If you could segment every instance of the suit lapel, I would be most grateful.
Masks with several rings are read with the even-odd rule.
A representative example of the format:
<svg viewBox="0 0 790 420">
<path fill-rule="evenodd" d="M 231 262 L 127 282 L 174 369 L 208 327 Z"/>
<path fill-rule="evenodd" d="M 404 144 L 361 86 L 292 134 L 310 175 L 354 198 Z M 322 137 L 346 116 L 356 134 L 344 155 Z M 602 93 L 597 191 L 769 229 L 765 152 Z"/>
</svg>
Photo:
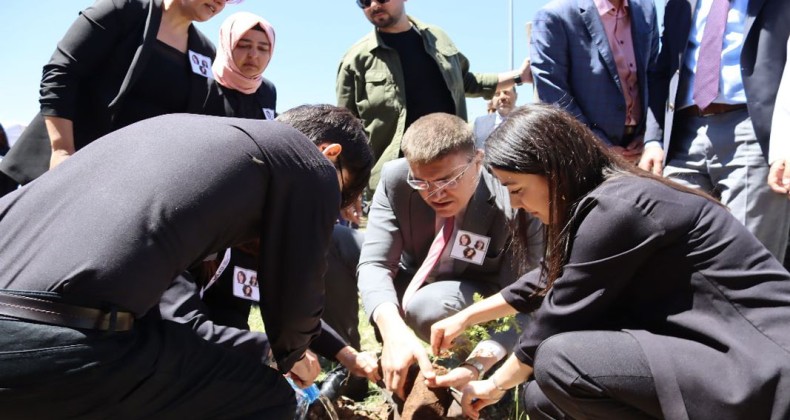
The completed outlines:
<svg viewBox="0 0 790 420">
<path fill-rule="evenodd" d="M 486 116 L 484 120 L 483 128 L 482 132 L 483 142 L 481 146 L 484 146 L 486 138 L 490 136 L 495 127 L 496 115 L 497 114 L 493 113 Z"/>
<path fill-rule="evenodd" d="M 747 15 L 744 26 L 744 43 L 745 45 L 750 34 L 751 28 L 755 20 L 762 8 L 766 1 L 767 0 L 749 0 L 747 8 Z"/>
<path fill-rule="evenodd" d="M 415 259 L 419 258 L 419 262 L 415 260 L 415 265 L 420 263 L 427 255 L 431 245 L 436 235 L 436 215 L 432 208 L 425 202 L 417 191 L 414 190 L 409 193 L 409 206 L 408 219 L 403 221 L 402 226 L 408 226 L 412 247 L 412 251 Z M 415 270 L 420 266 L 416 265 Z"/>
<path fill-rule="evenodd" d="M 487 183 L 485 172 L 484 170 L 480 176 L 477 187 L 466 209 L 462 224 L 461 229 L 482 235 L 490 236 L 490 227 L 495 214 L 496 202 L 493 194 Z M 467 267 L 469 263 L 454 258 L 453 265 L 453 271 L 456 275 L 462 273 Z"/>
<path fill-rule="evenodd" d="M 592 0 L 579 0 L 580 10 L 580 14 L 587 30 L 613 80 L 615 80 L 621 92 L 623 91 L 611 49 L 602 23 L 596 7 Z"/>
<path fill-rule="evenodd" d="M 496 111 L 494 113 L 490 114 L 488 119 L 487 120 L 487 128 L 489 133 L 493 132 L 496 122 L 496 116 L 497 118 Z"/>
<path fill-rule="evenodd" d="M 198 74 L 190 69 L 189 77 L 190 87 L 187 106 L 187 112 L 196 113 L 200 113 L 204 109 L 204 105 L 206 98 L 209 84 L 214 84 L 213 80 Z M 201 55 L 206 53 L 202 40 L 194 24 L 191 24 L 188 30 L 188 55 L 190 50 Z M 211 68 L 209 68 L 207 73 L 213 77 Z M 213 63 L 214 57 L 208 57 Z"/>
<path fill-rule="evenodd" d="M 130 66 L 125 76 L 117 95 L 111 102 L 109 107 L 114 115 L 117 107 L 121 102 L 128 90 L 138 78 L 150 56 L 152 43 L 155 42 L 162 16 L 162 0 L 152 0 L 149 4 L 148 14 L 146 20 L 142 39 L 135 53 Z"/>
<path fill-rule="evenodd" d="M 647 70 L 645 64 L 649 55 L 650 48 L 651 34 L 644 31 L 650 24 L 646 19 L 640 5 L 633 1 L 629 1 L 629 5 L 628 10 L 630 15 L 632 43 L 634 47 L 634 53 L 637 64 L 637 78 L 641 104 L 643 111 L 640 123 L 640 127 L 646 119 L 647 113 L 645 110 L 647 105 Z"/>
</svg>

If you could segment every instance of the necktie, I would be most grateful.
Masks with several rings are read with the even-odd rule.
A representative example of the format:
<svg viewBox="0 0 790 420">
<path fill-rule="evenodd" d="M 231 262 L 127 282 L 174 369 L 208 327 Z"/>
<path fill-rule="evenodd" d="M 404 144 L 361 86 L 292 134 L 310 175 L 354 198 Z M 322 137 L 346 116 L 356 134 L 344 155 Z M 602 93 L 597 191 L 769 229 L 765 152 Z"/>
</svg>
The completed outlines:
<svg viewBox="0 0 790 420">
<path fill-rule="evenodd" d="M 718 95 L 719 89 L 721 58 L 723 43 L 723 36 L 730 4 L 728 0 L 713 0 L 705 25 L 698 58 L 693 91 L 693 101 L 702 110 L 708 107 Z"/>
<path fill-rule="evenodd" d="M 401 308 L 405 309 L 408 303 L 417 291 L 423 284 L 438 262 L 444 250 L 452 235 L 454 227 L 454 217 L 450 217 L 445 220 L 443 225 L 430 247 L 427 255 L 422 264 L 413 277 L 406 290 L 403 297 Z"/>
</svg>

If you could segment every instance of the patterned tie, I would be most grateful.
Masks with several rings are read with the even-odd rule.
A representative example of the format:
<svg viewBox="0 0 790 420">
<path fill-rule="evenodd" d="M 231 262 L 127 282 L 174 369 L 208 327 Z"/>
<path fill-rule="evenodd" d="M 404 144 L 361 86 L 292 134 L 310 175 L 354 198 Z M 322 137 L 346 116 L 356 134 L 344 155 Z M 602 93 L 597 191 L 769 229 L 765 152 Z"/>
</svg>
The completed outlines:
<svg viewBox="0 0 790 420">
<path fill-rule="evenodd" d="M 405 309 L 408 303 L 417 291 L 423 284 L 438 262 L 444 250 L 452 235 L 454 228 L 454 216 L 446 219 L 442 227 L 430 247 L 427 255 L 422 264 L 413 277 L 406 290 L 403 297 L 401 308 Z"/>
<path fill-rule="evenodd" d="M 719 89 L 721 58 L 723 43 L 723 36 L 730 4 L 728 0 L 714 0 L 706 21 L 700 47 L 694 84 L 693 95 L 694 103 L 702 110 L 708 107 L 718 95 Z"/>
</svg>

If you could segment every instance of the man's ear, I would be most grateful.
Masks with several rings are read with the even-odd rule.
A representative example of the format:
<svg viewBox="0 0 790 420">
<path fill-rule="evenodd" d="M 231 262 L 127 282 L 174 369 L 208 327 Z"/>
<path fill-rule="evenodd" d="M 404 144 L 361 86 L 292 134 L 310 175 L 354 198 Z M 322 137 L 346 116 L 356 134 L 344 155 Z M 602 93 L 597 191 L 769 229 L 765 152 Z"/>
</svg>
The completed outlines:
<svg viewBox="0 0 790 420">
<path fill-rule="evenodd" d="M 326 142 L 322 143 L 318 146 L 320 151 L 329 159 L 334 162 L 342 151 L 342 146 L 337 143 L 332 143 Z"/>
</svg>

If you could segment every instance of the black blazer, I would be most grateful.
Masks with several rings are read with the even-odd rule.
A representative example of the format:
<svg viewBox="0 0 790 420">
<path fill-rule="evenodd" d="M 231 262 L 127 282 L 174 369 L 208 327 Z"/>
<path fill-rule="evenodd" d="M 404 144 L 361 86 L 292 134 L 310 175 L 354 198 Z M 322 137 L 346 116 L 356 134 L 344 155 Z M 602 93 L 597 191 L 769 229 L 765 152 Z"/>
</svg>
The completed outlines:
<svg viewBox="0 0 790 420">
<path fill-rule="evenodd" d="M 562 332 L 588 330 L 624 330 L 638 341 L 649 363 L 664 416 L 668 419 L 789 419 L 790 412 L 790 275 L 756 238 L 721 205 L 699 196 L 677 190 L 654 180 L 624 175 L 605 182 L 580 201 L 572 227 L 570 253 L 562 274 L 542 301 L 530 296 L 538 283 L 539 272 L 532 271 L 501 292 L 507 302 L 522 312 L 534 312 L 532 322 L 528 323 L 514 353 L 524 363 L 532 365 L 536 353 L 540 362 L 540 342 Z"/>
<path fill-rule="evenodd" d="M 204 107 L 204 114 L 210 115 L 257 119 L 273 119 L 276 114 L 276 107 L 277 93 L 274 83 L 263 77 L 263 82 L 256 92 L 247 94 L 222 86 L 215 80 L 209 80 L 208 93 Z"/>
<path fill-rule="evenodd" d="M 189 272 L 183 273 L 176 278 L 162 296 L 159 306 L 159 312 L 162 319 L 187 325 L 200 336 L 206 340 L 242 352 L 259 360 L 263 363 L 269 362 L 271 348 L 266 334 L 250 330 L 247 321 L 252 302 L 233 296 L 231 292 L 217 292 L 216 288 L 224 286 L 220 282 L 226 281 L 225 288 L 230 286 L 226 280 L 233 281 L 232 276 L 233 270 L 230 266 L 229 275 L 223 274 L 214 286 L 208 290 L 202 300 L 200 296 L 200 288 Z M 338 352 L 348 344 L 327 324 L 322 319 L 320 336 L 310 343 L 309 349 L 329 360 L 334 360 Z"/>
<path fill-rule="evenodd" d="M 787 57 L 786 43 L 790 34 L 790 9 L 786 0 L 749 0 L 745 25 L 745 39 L 741 56 L 741 72 L 745 89 L 748 109 L 758 141 L 767 160 L 772 118 L 776 96 Z M 680 75 L 679 70 L 687 45 L 697 0 L 666 0 L 661 50 L 656 63 L 650 71 L 648 84 L 649 100 L 646 141 L 655 140 L 662 141 L 666 153 L 669 149 Z"/>
<path fill-rule="evenodd" d="M 162 0 L 99 0 L 82 12 L 59 43 L 48 64 L 44 66 L 40 94 L 41 111 L 32 121 L 0 165 L 0 170 L 21 184 L 26 184 L 48 170 L 51 153 L 50 141 L 44 123 L 43 116 L 57 116 L 72 120 L 74 127 L 74 139 L 76 151 L 117 128 L 113 120 L 123 105 L 127 94 L 143 72 L 155 43 L 162 15 Z M 206 77 L 191 73 L 188 105 L 184 112 L 201 113 L 207 94 Z M 212 59 L 215 55 L 213 44 L 192 25 L 189 29 L 188 49 Z"/>
<path fill-rule="evenodd" d="M 312 142 L 296 130 L 279 122 L 179 114 L 172 114 L 147 119 L 115 131 L 98 140 L 29 185 L 0 198 L 0 288 L 49 291 L 86 302 L 106 303 L 141 316 L 156 306 L 175 277 L 213 253 L 260 236 L 258 281 L 262 291 L 260 304 L 267 334 L 280 369 L 286 372 L 320 331 L 320 318 L 324 302 L 324 276 L 327 250 L 340 202 L 337 171 Z"/>
</svg>

